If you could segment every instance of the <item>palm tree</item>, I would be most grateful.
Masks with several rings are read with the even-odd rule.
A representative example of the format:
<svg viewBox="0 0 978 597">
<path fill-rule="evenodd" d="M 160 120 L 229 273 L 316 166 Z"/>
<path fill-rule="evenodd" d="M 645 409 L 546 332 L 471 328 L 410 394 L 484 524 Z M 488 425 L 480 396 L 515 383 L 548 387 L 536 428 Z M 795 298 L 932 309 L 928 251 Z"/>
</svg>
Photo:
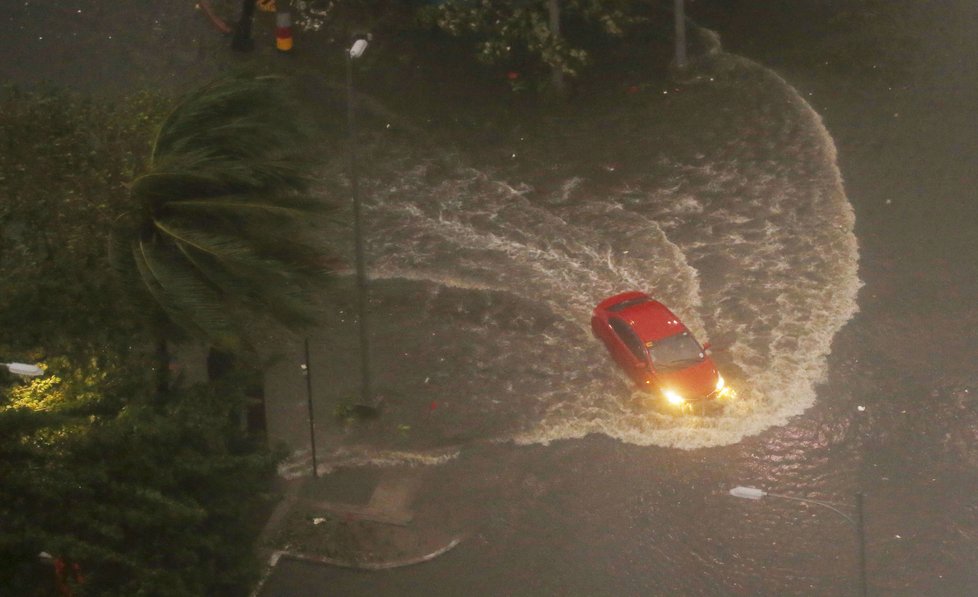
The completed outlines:
<svg viewBox="0 0 978 597">
<path fill-rule="evenodd" d="M 250 331 L 269 323 L 295 329 L 315 322 L 313 291 L 327 280 L 331 262 L 311 239 L 309 221 L 327 206 L 309 194 L 311 165 L 307 149 L 307 131 L 285 89 L 284 79 L 270 76 L 238 77 L 216 82 L 188 95 L 164 120 L 155 139 L 146 171 L 131 183 L 133 209 L 118 220 L 112 236 L 111 260 L 127 286 L 145 300 L 156 334 L 160 360 L 159 385 L 167 386 L 167 341 L 188 335 L 226 353 L 242 354 L 250 351 L 253 337 Z"/>
</svg>

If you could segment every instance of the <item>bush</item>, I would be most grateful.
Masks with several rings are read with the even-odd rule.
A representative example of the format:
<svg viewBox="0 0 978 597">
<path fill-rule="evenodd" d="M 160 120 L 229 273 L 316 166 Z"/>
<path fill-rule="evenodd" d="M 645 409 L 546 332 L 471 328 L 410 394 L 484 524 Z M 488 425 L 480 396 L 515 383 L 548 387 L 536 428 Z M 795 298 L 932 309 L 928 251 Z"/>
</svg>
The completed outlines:
<svg viewBox="0 0 978 597">
<path fill-rule="evenodd" d="M 259 568 L 252 547 L 260 527 L 260 515 L 267 503 L 276 463 L 272 453 L 247 438 L 233 420 L 241 399 L 202 385 L 171 396 L 164 407 L 141 398 L 109 396 L 93 401 L 99 387 L 85 387 L 88 396 L 79 401 L 79 386 L 65 389 L 42 378 L 31 383 L 44 385 L 52 395 L 58 392 L 57 408 L 37 410 L 29 406 L 11 406 L 9 388 L 0 411 L 0 507 L 3 531 L 0 535 L 0 574 L 6 588 L 19 595 L 47 594 L 53 586 L 53 570 L 42 570 L 36 559 L 41 550 L 79 565 L 85 581 L 75 593 L 82 595 L 245 595 L 255 580 Z M 94 414 L 101 403 L 127 404 L 112 414 Z"/>
<path fill-rule="evenodd" d="M 42 550 L 79 569 L 85 581 L 75 588 L 74 595 L 246 595 L 258 572 L 252 547 L 275 472 L 275 456 L 242 432 L 237 419 L 244 401 L 242 389 L 229 384 L 155 393 L 150 335 L 143 329 L 137 306 L 125 300 L 108 271 L 107 242 L 115 218 L 129 206 L 128 181 L 148 154 L 152 131 L 171 102 L 158 96 L 137 96 L 110 105 L 59 93 L 22 94 L 9 89 L 0 99 L 0 317 L 0 359 L 43 363 L 47 373 L 25 385 L 0 370 L 0 593 L 15 595 L 50 595 L 55 591 L 54 568 L 37 557 Z"/>
<path fill-rule="evenodd" d="M 158 96 L 140 95 L 114 103 L 101 103 L 58 92 L 27 94 L 8 89 L 0 95 L 0 288 L 0 328 L 5 332 L 0 354 L 11 352 L 25 358 L 24 353 L 43 345 L 47 354 L 84 353 L 96 355 L 109 344 L 125 346 L 131 339 L 136 320 L 121 300 L 109 271 L 107 252 L 109 229 L 129 200 L 126 183 L 148 154 L 152 130 L 170 101 Z"/>
</svg>

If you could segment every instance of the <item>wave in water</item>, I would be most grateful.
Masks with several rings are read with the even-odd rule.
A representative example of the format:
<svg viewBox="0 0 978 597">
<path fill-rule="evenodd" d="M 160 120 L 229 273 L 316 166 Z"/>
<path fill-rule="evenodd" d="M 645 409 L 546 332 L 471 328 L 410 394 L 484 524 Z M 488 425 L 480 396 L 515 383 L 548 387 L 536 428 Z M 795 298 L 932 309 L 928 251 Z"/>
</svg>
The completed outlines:
<svg viewBox="0 0 978 597">
<path fill-rule="evenodd" d="M 789 84 L 759 65 L 723 54 L 710 91 L 728 102 L 718 118 L 690 120 L 701 129 L 681 133 L 705 140 L 693 154 L 634 151 L 629 177 L 594 184 L 585 176 L 568 176 L 544 199 L 529 184 L 512 185 L 468 166 L 436 167 L 423 158 L 369 183 L 370 275 L 508 297 L 514 307 L 493 313 L 459 343 L 479 343 L 477 365 L 464 372 L 472 417 L 487 416 L 506 422 L 479 439 L 539 443 L 600 433 L 634 444 L 694 448 L 727 445 L 786 421 L 814 404 L 816 384 L 824 377 L 832 337 L 856 311 L 858 245 L 853 232 L 854 214 L 844 192 L 832 140 L 818 116 Z M 703 417 L 673 414 L 632 390 L 588 331 L 591 308 L 602 298 L 627 289 L 647 290 L 672 308 L 703 342 L 715 336 L 715 357 L 726 378 L 738 389 L 739 399 L 720 414 Z M 548 310 L 551 323 L 543 330 L 521 330 L 507 321 L 531 306 Z"/>
</svg>

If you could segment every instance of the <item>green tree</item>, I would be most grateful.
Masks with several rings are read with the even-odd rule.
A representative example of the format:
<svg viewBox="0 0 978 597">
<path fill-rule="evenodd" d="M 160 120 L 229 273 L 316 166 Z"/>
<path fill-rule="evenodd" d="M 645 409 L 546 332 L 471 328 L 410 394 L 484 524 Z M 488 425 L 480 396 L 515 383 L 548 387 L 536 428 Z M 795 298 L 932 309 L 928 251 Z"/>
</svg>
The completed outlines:
<svg viewBox="0 0 978 597">
<path fill-rule="evenodd" d="M 11 360 L 43 360 L 47 374 L 24 384 L 0 368 L 0 592 L 20 595 L 51 595 L 54 588 L 53 569 L 37 560 L 40 550 L 79 564 L 86 580 L 76 595 L 245 595 L 258 570 L 252 548 L 274 472 L 275 457 L 240 430 L 236 417 L 245 401 L 243 383 L 238 380 L 169 392 L 166 401 L 158 401 L 147 376 L 146 330 L 140 323 L 138 307 L 106 271 L 109 230 L 125 229 L 132 201 L 129 181 L 149 153 L 154 124 L 163 120 L 168 99 L 143 95 L 118 102 L 96 102 L 61 93 L 22 94 L 10 91 L 0 101 L 0 281 L 0 323 L 4 330 L 0 354 Z"/>
<path fill-rule="evenodd" d="M 201 386 L 177 392 L 162 407 L 140 390 L 145 384 L 118 367 L 108 372 L 59 361 L 52 368 L 73 372 L 64 378 L 55 374 L 0 391 L 0 573 L 5 595 L 53 595 L 54 570 L 37 559 L 41 551 L 78 565 L 84 578 L 75 595 L 244 595 L 256 579 L 258 567 L 252 548 L 275 468 L 275 459 L 268 451 L 252 443 L 229 419 L 241 394 L 227 387 Z"/>
<path fill-rule="evenodd" d="M 182 100 L 163 122 L 153 143 L 147 169 L 130 184 L 131 207 L 114 225 L 111 258 L 126 287 L 135 291 L 151 318 L 162 348 L 166 340 L 188 336 L 223 351 L 246 353 L 253 344 L 254 330 L 273 325 L 297 329 L 315 322 L 314 291 L 327 282 L 331 261 L 314 239 L 312 222 L 328 208 L 324 201 L 310 194 L 312 165 L 307 144 L 309 127 L 302 121 L 281 77 L 262 76 L 228 78 L 200 89 Z"/>
<path fill-rule="evenodd" d="M 164 116 L 167 100 L 144 94 L 113 102 L 97 102 L 61 92 L 24 93 L 7 89 L 0 98 L 0 289 L 0 330 L 0 357 L 9 360 L 39 360 L 45 356 L 67 355 L 80 362 L 139 345 L 140 325 L 128 303 L 123 298 L 109 271 L 106 249 L 114 218 L 129 205 L 128 182 L 147 153 L 153 127 Z"/>
<path fill-rule="evenodd" d="M 447 0 L 425 10 L 425 19 L 453 36 L 472 37 L 477 47 L 477 56 L 482 62 L 509 64 L 524 62 L 541 65 L 551 70 L 551 83 L 559 89 L 563 86 L 563 75 L 577 76 L 590 59 L 583 39 L 595 33 L 620 37 L 626 27 L 641 19 L 632 7 L 636 3 L 625 0 L 523 0 L 516 2 L 505 0 Z"/>
</svg>

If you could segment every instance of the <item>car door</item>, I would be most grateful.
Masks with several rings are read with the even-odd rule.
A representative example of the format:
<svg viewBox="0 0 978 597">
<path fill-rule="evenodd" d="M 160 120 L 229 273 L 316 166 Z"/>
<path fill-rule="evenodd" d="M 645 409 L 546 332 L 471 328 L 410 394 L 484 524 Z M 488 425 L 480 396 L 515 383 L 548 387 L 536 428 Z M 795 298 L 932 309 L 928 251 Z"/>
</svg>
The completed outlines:
<svg viewBox="0 0 978 597">
<path fill-rule="evenodd" d="M 616 360 L 629 376 L 640 386 L 644 386 L 648 378 L 650 371 L 648 364 L 648 354 L 640 339 L 628 323 L 618 317 L 610 317 L 609 323 L 616 341 L 612 351 Z"/>
</svg>

